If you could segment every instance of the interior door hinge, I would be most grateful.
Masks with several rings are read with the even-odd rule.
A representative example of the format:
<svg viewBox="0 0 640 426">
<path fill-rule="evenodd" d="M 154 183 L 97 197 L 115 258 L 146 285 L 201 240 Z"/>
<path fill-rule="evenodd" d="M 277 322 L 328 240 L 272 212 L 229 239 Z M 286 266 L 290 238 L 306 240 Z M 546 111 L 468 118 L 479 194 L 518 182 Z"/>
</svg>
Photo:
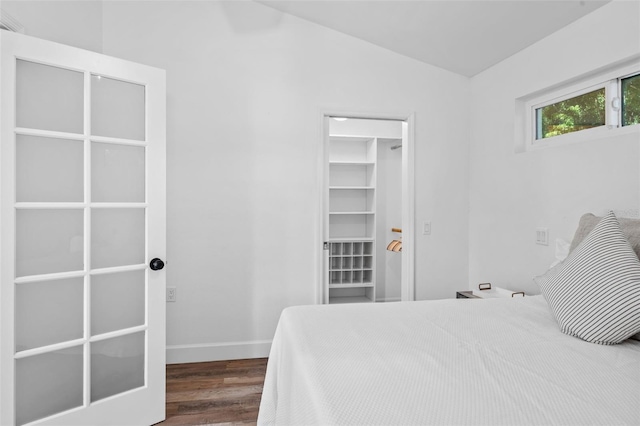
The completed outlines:
<svg viewBox="0 0 640 426">
<path fill-rule="evenodd" d="M 323 250 L 329 250 L 329 242 L 324 242 L 323 245 Z"/>
</svg>

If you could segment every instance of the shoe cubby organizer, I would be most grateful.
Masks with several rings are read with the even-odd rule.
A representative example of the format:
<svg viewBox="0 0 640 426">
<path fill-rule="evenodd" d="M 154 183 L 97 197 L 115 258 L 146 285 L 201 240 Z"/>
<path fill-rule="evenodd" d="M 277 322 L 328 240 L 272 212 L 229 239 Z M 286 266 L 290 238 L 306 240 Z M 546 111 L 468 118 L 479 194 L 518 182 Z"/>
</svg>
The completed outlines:
<svg viewBox="0 0 640 426">
<path fill-rule="evenodd" d="M 373 263 L 374 243 L 371 241 L 343 241 L 341 242 L 330 242 L 330 248 L 329 271 L 329 282 L 330 286 L 334 287 L 357 284 L 373 284 Z"/>
</svg>

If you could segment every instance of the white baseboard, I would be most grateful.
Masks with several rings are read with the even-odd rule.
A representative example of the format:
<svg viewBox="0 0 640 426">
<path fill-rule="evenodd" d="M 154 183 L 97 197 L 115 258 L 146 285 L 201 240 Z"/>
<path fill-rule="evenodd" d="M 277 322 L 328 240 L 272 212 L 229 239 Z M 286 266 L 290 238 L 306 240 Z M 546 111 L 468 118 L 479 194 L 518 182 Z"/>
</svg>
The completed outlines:
<svg viewBox="0 0 640 426">
<path fill-rule="evenodd" d="M 240 359 L 259 358 L 268 357 L 271 345 L 271 340 L 262 340 L 258 341 L 232 342 L 209 344 L 173 345 L 166 346 L 166 364 L 188 363 Z"/>
</svg>

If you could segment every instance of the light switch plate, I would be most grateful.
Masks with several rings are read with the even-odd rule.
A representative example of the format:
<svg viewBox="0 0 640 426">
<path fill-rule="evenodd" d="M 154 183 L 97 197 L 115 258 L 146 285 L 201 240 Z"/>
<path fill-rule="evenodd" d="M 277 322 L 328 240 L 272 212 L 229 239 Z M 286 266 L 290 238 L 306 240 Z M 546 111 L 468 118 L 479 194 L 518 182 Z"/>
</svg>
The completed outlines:
<svg viewBox="0 0 640 426">
<path fill-rule="evenodd" d="M 423 235 L 430 235 L 431 233 L 431 222 L 427 221 L 428 222 L 423 222 Z"/>
</svg>

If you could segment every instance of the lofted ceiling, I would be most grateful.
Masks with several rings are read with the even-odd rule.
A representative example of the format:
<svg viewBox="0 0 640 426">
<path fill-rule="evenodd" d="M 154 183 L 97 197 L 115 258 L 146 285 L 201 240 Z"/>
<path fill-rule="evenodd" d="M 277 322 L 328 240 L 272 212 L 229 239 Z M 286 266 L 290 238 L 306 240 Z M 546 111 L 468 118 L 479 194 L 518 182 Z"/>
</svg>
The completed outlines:
<svg viewBox="0 0 640 426">
<path fill-rule="evenodd" d="M 257 0 L 258 2 L 284 12 L 369 42 L 398 53 L 459 74 L 470 77 L 488 68 L 609 2 L 592 0 L 415 0 Z"/>
</svg>

